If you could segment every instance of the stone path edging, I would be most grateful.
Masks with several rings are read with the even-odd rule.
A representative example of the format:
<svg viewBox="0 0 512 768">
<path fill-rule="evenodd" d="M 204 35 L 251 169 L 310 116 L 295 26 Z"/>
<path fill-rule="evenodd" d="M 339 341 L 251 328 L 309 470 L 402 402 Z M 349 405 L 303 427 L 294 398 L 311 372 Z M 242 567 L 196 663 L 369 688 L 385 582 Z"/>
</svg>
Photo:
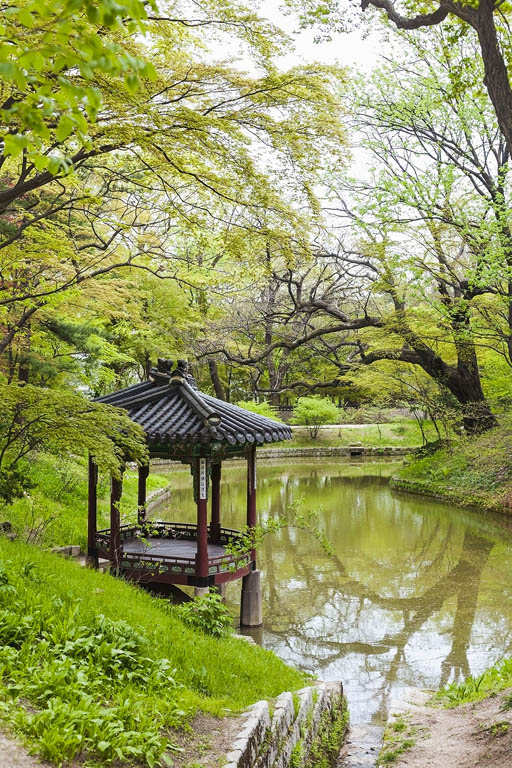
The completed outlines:
<svg viewBox="0 0 512 768">
<path fill-rule="evenodd" d="M 284 692 L 274 702 L 272 714 L 267 700 L 260 701 L 253 705 L 240 716 L 241 728 L 226 757 L 224 768 L 289 768 L 293 763 L 293 767 L 306 765 L 309 754 L 321 727 L 323 717 L 327 715 L 333 723 L 343 715 L 343 685 L 338 683 L 322 683 L 302 689 L 295 694 Z"/>
</svg>

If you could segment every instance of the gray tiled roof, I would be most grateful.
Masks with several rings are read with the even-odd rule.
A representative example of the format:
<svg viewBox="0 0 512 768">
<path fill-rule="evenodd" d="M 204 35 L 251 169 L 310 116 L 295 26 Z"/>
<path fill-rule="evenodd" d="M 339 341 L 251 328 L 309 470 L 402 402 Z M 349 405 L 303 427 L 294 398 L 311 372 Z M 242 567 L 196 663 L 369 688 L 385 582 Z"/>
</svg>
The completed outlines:
<svg viewBox="0 0 512 768">
<path fill-rule="evenodd" d="M 234 447 L 275 442 L 292 438 L 290 428 L 286 425 L 198 391 L 194 380 L 188 373 L 185 365 L 180 361 L 177 368 L 171 372 L 165 370 L 165 361 L 159 361 L 159 368 L 151 370 L 150 380 L 99 398 L 98 401 L 125 409 L 132 420 L 139 424 L 145 431 L 149 442 L 172 444 L 177 443 L 196 443 L 207 444 L 215 442 Z"/>
</svg>

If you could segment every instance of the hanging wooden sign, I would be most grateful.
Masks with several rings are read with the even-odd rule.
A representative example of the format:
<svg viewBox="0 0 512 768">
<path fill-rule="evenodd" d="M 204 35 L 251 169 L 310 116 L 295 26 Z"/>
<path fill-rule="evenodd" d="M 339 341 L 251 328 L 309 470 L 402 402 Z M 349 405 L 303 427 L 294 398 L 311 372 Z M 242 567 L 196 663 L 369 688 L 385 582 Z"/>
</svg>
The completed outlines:
<svg viewBox="0 0 512 768">
<path fill-rule="evenodd" d="M 203 500 L 207 499 L 207 467 L 206 458 L 200 458 L 199 467 L 199 499 Z"/>
</svg>

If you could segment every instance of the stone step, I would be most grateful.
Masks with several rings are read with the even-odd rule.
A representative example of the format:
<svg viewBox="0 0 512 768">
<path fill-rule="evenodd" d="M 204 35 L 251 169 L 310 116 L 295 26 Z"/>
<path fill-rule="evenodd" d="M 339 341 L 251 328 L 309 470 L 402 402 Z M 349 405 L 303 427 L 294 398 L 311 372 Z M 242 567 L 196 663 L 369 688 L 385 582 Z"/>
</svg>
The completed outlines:
<svg viewBox="0 0 512 768">
<path fill-rule="evenodd" d="M 110 560 L 102 558 L 98 558 L 98 570 L 102 572 L 109 572 L 111 564 Z M 87 567 L 87 555 L 81 555 L 78 557 L 74 558 L 81 567 Z"/>
<path fill-rule="evenodd" d="M 53 552 L 60 555 L 70 557 L 78 557 L 80 554 L 80 545 L 68 545 L 66 546 L 53 547 L 51 550 Z"/>
<path fill-rule="evenodd" d="M 68 546 L 54 547 L 51 551 L 62 556 L 72 559 L 82 567 L 87 567 L 87 556 L 82 553 L 79 545 L 66 545 Z M 111 564 L 110 560 L 102 558 L 98 558 L 98 570 L 102 572 L 106 572 L 110 571 Z"/>
</svg>

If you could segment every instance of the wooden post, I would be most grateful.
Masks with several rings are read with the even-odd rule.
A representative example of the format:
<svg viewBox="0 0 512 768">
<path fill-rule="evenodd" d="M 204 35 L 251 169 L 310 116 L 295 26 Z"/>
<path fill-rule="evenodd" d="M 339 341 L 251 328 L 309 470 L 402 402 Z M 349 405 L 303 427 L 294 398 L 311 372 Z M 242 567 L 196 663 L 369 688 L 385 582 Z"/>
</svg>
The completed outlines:
<svg viewBox="0 0 512 768">
<path fill-rule="evenodd" d="M 89 455 L 88 472 L 88 536 L 87 559 L 88 564 L 94 568 L 98 568 L 98 558 L 96 541 L 97 525 L 97 492 L 98 468 L 91 455 Z"/>
<path fill-rule="evenodd" d="M 196 575 L 201 581 L 199 587 L 207 587 L 208 567 L 208 530 L 207 489 L 208 480 L 207 475 L 207 458 L 197 458 L 195 461 L 195 479 L 197 510 L 197 540 L 196 563 Z"/>
<path fill-rule="evenodd" d="M 220 497 L 221 470 L 221 466 L 220 462 L 212 465 L 211 478 L 212 482 L 211 497 L 211 513 L 210 540 L 214 543 L 218 543 L 220 539 L 220 532 L 221 528 L 220 521 Z"/>
<path fill-rule="evenodd" d="M 254 445 L 250 449 L 247 460 L 247 524 L 248 528 L 255 528 L 257 522 L 256 503 L 256 449 Z M 256 567 L 256 553 L 254 548 L 250 552 L 254 570 Z"/>
<path fill-rule="evenodd" d="M 121 547 L 120 528 L 120 502 L 122 494 L 122 473 L 120 478 L 111 477 L 111 483 L 110 512 L 111 558 L 115 570 L 118 571 L 122 553 Z"/>
<path fill-rule="evenodd" d="M 138 466 L 138 513 L 137 518 L 139 526 L 143 525 L 146 519 L 146 485 L 149 472 L 149 464 L 148 464 Z"/>
<path fill-rule="evenodd" d="M 256 569 L 256 552 L 253 548 L 250 553 L 252 570 L 247 575 L 243 577 L 242 584 L 240 612 L 240 622 L 242 626 L 254 627 L 261 626 L 263 621 L 262 610 L 261 579 L 260 571 Z M 247 524 L 248 528 L 254 528 L 257 522 L 256 505 L 256 447 L 252 446 L 247 458 Z"/>
</svg>

